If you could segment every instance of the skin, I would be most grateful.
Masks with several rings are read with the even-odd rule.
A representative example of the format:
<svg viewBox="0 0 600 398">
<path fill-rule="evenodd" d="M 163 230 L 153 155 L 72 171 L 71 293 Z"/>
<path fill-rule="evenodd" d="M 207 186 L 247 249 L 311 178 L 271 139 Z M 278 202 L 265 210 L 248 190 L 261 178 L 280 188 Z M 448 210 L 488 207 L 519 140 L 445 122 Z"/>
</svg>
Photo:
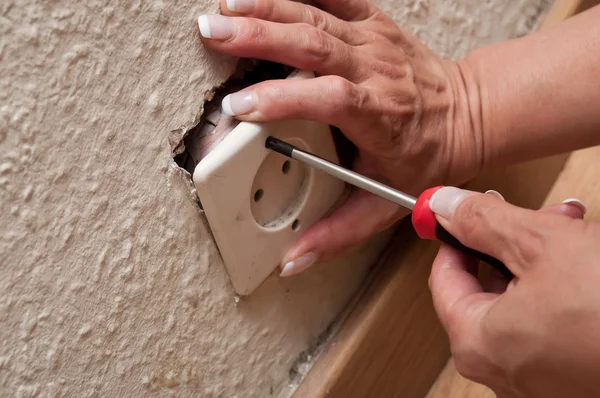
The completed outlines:
<svg viewBox="0 0 600 398">
<path fill-rule="evenodd" d="M 584 211 L 571 205 L 557 205 L 537 212 L 516 207 L 489 195 L 471 193 L 456 209 L 452 216 L 438 217 L 438 221 L 463 243 L 473 248 L 490 254 L 502 260 L 516 277 L 509 283 L 498 274 L 484 286 L 476 278 L 477 261 L 443 245 L 434 262 L 429 282 L 436 310 L 449 336 L 451 348 L 457 370 L 465 377 L 488 386 L 500 397 L 585 397 L 600 396 L 600 386 L 596 380 L 600 363 L 600 346 L 597 341 L 597 332 L 600 328 L 600 273 L 596 267 L 600 253 L 597 247 L 600 223 L 583 222 Z"/>
<path fill-rule="evenodd" d="M 238 56 L 265 59 L 316 72 L 317 78 L 307 81 L 266 81 L 241 91 L 251 105 L 235 116 L 246 121 L 272 121 L 284 119 L 309 119 L 337 126 L 359 148 L 353 169 L 414 195 L 435 184 L 462 184 L 483 169 L 600 144 L 600 61 L 600 7 L 596 7 L 556 27 L 515 40 L 480 49 L 457 61 L 440 59 L 366 0 L 316 0 L 318 8 L 286 0 L 258 0 L 243 12 L 229 11 L 225 0 L 220 1 L 228 34 L 202 40 L 212 50 Z M 516 276 L 509 285 L 496 274 L 482 286 L 473 273 L 477 263 L 448 247 L 442 246 L 431 271 L 430 285 L 437 312 L 450 337 L 451 346 L 458 370 L 465 376 L 491 387 L 501 397 L 600 396 L 594 377 L 600 367 L 600 346 L 593 331 L 600 330 L 600 273 L 595 268 L 600 251 L 596 244 L 600 231 L 598 223 L 582 220 L 584 212 L 577 206 L 561 205 L 537 211 L 516 208 L 492 195 L 470 194 L 451 213 L 436 211 L 439 221 L 465 245 L 500 258 Z M 358 189 L 332 215 L 312 226 L 289 252 L 283 262 L 295 260 L 309 253 L 312 260 L 327 260 L 345 253 L 407 214 L 403 209 Z"/>
</svg>

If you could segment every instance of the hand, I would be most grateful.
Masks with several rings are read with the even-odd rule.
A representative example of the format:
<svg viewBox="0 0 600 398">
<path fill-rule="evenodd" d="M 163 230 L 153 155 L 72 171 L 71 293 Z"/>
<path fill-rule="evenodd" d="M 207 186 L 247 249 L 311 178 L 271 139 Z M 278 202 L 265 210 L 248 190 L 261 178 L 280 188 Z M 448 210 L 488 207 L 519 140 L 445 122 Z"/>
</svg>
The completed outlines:
<svg viewBox="0 0 600 398">
<path fill-rule="evenodd" d="M 492 195 L 476 194 L 450 187 L 442 189 L 431 199 L 430 208 L 437 213 L 438 221 L 465 245 L 499 258 L 516 276 L 509 284 L 496 274 L 482 286 L 476 277 L 477 262 L 443 245 L 432 267 L 430 285 L 436 310 L 449 335 L 451 348 L 457 369 L 463 376 L 491 387 L 499 397 L 585 397 L 600 396 L 600 384 L 596 381 L 600 370 L 600 289 L 599 246 L 600 224 L 582 221 L 586 207 L 575 201 L 537 211 L 527 210 L 513 206 Z"/>
<path fill-rule="evenodd" d="M 317 0 L 324 10 L 288 0 L 221 0 L 221 12 L 232 17 L 218 15 L 200 16 L 199 25 L 205 45 L 217 51 L 237 56 L 264 59 L 315 72 L 318 77 L 307 81 L 280 80 L 263 82 L 226 97 L 223 102 L 223 111 L 245 121 L 275 121 L 285 119 L 310 119 L 338 127 L 359 149 L 353 166 L 354 170 L 417 196 L 424 188 L 443 183 L 461 183 L 478 172 L 481 160 L 471 127 L 470 116 L 458 64 L 440 59 L 366 0 Z M 408 212 L 403 208 L 360 190 L 354 190 L 346 202 L 331 215 L 312 226 L 285 256 L 282 277 L 298 273 L 319 260 L 329 260 L 354 248 L 373 234 L 387 228 Z"/>
</svg>

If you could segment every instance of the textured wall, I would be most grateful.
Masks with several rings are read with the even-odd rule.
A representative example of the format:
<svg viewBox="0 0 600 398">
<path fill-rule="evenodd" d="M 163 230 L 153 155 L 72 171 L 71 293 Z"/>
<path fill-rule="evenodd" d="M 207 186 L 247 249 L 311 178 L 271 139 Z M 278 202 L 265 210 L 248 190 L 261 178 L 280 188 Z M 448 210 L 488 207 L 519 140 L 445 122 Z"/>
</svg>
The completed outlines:
<svg viewBox="0 0 600 398">
<path fill-rule="evenodd" d="M 250 298 L 236 301 L 217 251 L 183 174 L 172 163 L 167 138 L 171 130 L 194 125 L 209 90 L 224 81 L 233 68 L 235 61 L 203 50 L 194 23 L 198 14 L 217 11 L 216 2 L 204 0 L 154 1 L 115 1 L 3 0 L 0 4 L 0 396 L 243 396 L 286 395 L 297 378 L 292 369 L 300 353 L 316 343 L 317 338 L 346 304 L 363 277 L 366 266 L 380 249 L 381 240 L 364 248 L 360 256 L 285 281 L 273 276 Z M 401 22 L 405 22 L 441 54 L 457 56 L 473 47 L 526 32 L 535 23 L 542 0 L 452 1 L 386 0 L 383 6 Z"/>
</svg>

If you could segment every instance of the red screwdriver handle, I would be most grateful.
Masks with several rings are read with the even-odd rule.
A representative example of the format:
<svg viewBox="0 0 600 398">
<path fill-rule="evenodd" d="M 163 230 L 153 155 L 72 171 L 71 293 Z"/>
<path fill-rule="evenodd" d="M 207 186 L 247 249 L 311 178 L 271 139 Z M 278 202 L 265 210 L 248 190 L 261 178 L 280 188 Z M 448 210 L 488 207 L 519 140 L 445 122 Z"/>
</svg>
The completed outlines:
<svg viewBox="0 0 600 398">
<path fill-rule="evenodd" d="M 412 223 L 415 230 L 420 238 L 430 240 L 437 240 L 436 229 L 438 223 L 434 212 L 430 210 L 429 203 L 432 195 L 444 186 L 437 186 L 426 190 L 419 196 L 412 212 Z"/>
<path fill-rule="evenodd" d="M 513 275 L 503 262 L 487 254 L 475 250 L 468 247 L 463 244 L 439 224 L 434 213 L 429 206 L 432 195 L 444 186 L 437 186 L 426 190 L 419 196 L 412 212 L 412 223 L 415 230 L 420 238 L 430 240 L 438 240 L 451 246 L 469 255 L 485 262 L 498 270 L 508 279 L 512 279 Z"/>
</svg>

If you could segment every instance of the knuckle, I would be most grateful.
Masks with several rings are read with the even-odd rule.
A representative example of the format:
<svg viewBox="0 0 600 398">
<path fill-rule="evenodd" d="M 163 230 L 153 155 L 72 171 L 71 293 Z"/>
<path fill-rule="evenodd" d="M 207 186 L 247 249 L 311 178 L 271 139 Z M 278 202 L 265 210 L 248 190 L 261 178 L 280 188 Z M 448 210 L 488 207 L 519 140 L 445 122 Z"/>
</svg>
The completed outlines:
<svg viewBox="0 0 600 398">
<path fill-rule="evenodd" d="M 464 377 L 473 381 L 482 382 L 484 378 L 482 374 L 482 368 L 481 359 L 479 355 L 472 351 L 467 349 L 462 349 L 458 350 L 452 350 L 452 354 L 457 372 Z"/>
<path fill-rule="evenodd" d="M 531 265 L 537 261 L 542 254 L 546 252 L 546 233 L 541 229 L 533 225 L 521 225 L 515 229 L 512 235 L 513 242 L 509 245 L 505 245 L 507 251 L 510 250 L 510 253 L 515 260 L 522 265 L 525 266 Z"/>
<path fill-rule="evenodd" d="M 254 15 L 258 17 L 263 18 L 267 20 L 277 20 L 277 12 L 276 5 L 275 1 L 271 0 L 262 0 L 255 9 Z"/>
<path fill-rule="evenodd" d="M 352 95 L 355 90 L 353 83 L 346 79 L 340 76 L 331 76 L 328 83 L 330 91 L 334 96 L 334 98 L 346 98 Z"/>
<path fill-rule="evenodd" d="M 324 17 L 316 8 L 310 6 L 302 7 L 303 18 L 301 19 L 305 21 L 309 24 L 321 30 L 326 30 L 328 26 L 327 20 Z"/>
<path fill-rule="evenodd" d="M 357 110 L 362 108 L 367 100 L 367 94 L 356 85 L 343 77 L 337 76 L 332 76 L 329 82 L 329 86 L 331 102 L 330 101 L 331 106 L 335 108 L 334 110 L 340 112 L 345 112 Z"/>
<path fill-rule="evenodd" d="M 243 38 L 247 41 L 254 43 L 260 43 L 265 42 L 268 35 L 267 29 L 264 24 L 254 19 L 244 19 L 245 26 L 239 31 L 243 32 Z M 242 21 L 242 19 L 239 20 Z"/>
<path fill-rule="evenodd" d="M 478 379 L 481 377 L 479 373 L 481 366 L 481 359 L 477 349 L 471 339 L 467 338 L 462 338 L 460 339 L 454 338 L 451 344 L 451 349 L 452 355 L 456 369 L 462 376 L 472 380 Z"/>
<path fill-rule="evenodd" d="M 303 42 L 301 43 L 302 51 L 310 68 L 315 69 L 321 68 L 323 65 L 327 64 L 331 56 L 333 48 L 331 37 L 323 31 L 309 24 L 302 24 L 304 25 L 301 30 L 305 33 Z"/>
<path fill-rule="evenodd" d="M 451 340 L 451 350 L 457 372 L 466 378 L 481 383 L 487 383 L 490 375 L 498 372 L 498 368 L 495 364 L 496 359 L 480 339 L 475 339 L 470 335 L 463 334 L 460 339 Z"/>
<path fill-rule="evenodd" d="M 456 225 L 462 235 L 467 236 L 472 236 L 476 234 L 478 230 L 485 228 L 487 229 L 491 223 L 490 221 L 494 216 L 494 207 L 487 204 L 481 203 L 474 197 L 467 197 L 457 209 L 453 221 L 453 225 Z"/>
</svg>

